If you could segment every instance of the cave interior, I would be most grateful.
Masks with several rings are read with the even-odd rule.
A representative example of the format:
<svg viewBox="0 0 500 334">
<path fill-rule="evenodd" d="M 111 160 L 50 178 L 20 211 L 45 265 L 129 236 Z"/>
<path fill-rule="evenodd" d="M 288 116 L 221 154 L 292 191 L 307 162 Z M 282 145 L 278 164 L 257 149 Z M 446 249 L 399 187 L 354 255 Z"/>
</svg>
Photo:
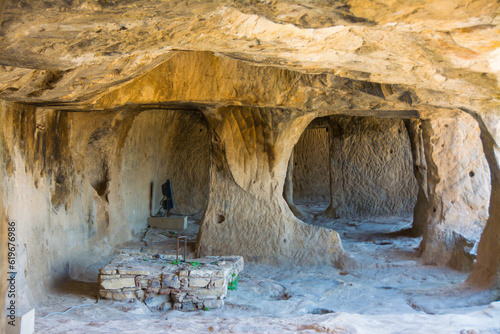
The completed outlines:
<svg viewBox="0 0 500 334">
<path fill-rule="evenodd" d="M 24 43 L 0 52 L 0 154 L 2 161 L 0 172 L 3 248 L 7 248 L 8 226 L 15 226 L 17 308 L 20 313 L 35 308 L 38 331 L 60 326 L 61 334 L 74 322 L 79 329 L 98 322 L 104 330 L 110 321 L 124 321 L 130 328 L 166 312 L 177 312 L 143 295 L 114 301 L 98 298 L 102 281 L 98 280 L 99 270 L 119 254 L 175 255 L 176 236 L 188 236 L 188 259 L 240 255 L 246 264 L 240 275 L 240 289 L 227 294 L 225 307 L 211 313 L 213 317 L 249 327 L 250 318 L 270 314 L 270 318 L 298 316 L 310 325 L 337 312 L 370 316 L 400 313 L 432 316 L 471 312 L 484 305 L 499 314 L 500 230 L 500 171 L 498 167 L 498 86 L 493 74 L 461 76 L 448 69 L 448 80 L 465 80 L 461 92 L 475 86 L 483 96 L 461 96 L 446 88 L 440 78 L 428 83 L 424 75 L 411 82 L 363 72 L 355 67 L 330 67 L 327 59 L 315 67 L 266 54 L 266 32 L 261 40 L 245 39 L 265 57 L 221 50 L 222 46 L 174 48 L 125 60 L 109 51 L 99 55 L 111 58 L 92 63 L 81 56 L 80 63 L 54 62 L 46 54 L 68 52 L 76 58 L 81 50 L 99 48 L 94 41 L 51 49 L 38 55 L 27 52 L 15 58 Z M 172 179 L 175 204 L 172 217 L 188 217 L 188 229 L 181 231 L 150 228 L 147 218 L 160 215 L 161 184 Z M 69 26 L 57 33 L 48 15 L 45 28 L 27 36 L 38 41 L 76 38 Z M 9 4 L 6 10 L 1 44 L 16 39 L 15 30 L 21 7 Z M 119 10 L 118 1 L 79 1 L 87 12 Z M 72 305 L 98 301 L 92 310 L 53 315 Z M 365 45 L 352 52 L 364 58 L 378 50 Z M 274 22 L 302 38 L 303 27 Z M 202 332 L 212 319 L 199 309 Z M 373 22 L 362 22 L 364 37 L 369 40 Z M 135 37 L 135 25 L 118 29 Z M 222 17 L 236 15 L 230 7 L 223 7 Z M 173 328 L 190 316 L 173 313 L 180 321 Z M 238 14 L 251 21 L 253 17 L 243 11 Z M 498 29 L 494 23 L 482 30 Z M 351 38 L 347 34 L 334 43 Z M 270 319 L 267 326 L 279 326 Z"/>
</svg>

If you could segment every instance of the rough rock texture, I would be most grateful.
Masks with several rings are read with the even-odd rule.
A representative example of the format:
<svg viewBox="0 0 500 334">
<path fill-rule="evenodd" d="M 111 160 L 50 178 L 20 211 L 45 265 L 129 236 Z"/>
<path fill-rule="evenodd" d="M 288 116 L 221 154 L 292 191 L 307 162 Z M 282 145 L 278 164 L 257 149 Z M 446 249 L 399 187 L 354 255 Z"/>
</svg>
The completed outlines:
<svg viewBox="0 0 500 334">
<path fill-rule="evenodd" d="M 489 168 L 482 145 L 479 126 L 472 116 L 460 110 L 441 112 L 439 118 L 426 120 L 422 124 L 423 135 L 427 169 L 427 187 L 429 204 L 426 215 L 427 221 L 421 248 L 423 262 L 429 264 L 449 265 L 460 270 L 470 270 L 472 266 L 472 258 L 463 253 L 471 249 L 479 238 L 488 216 L 488 209 L 491 193 Z"/>
<path fill-rule="evenodd" d="M 415 178 L 413 177 L 411 151 L 407 133 L 402 120 L 349 117 L 330 117 L 330 176 L 331 202 L 326 214 L 332 217 L 368 215 L 396 215 L 412 211 L 415 205 L 415 195 L 417 191 Z"/>
<path fill-rule="evenodd" d="M 244 264 L 243 258 L 239 256 L 225 257 L 208 257 L 201 259 L 194 259 L 175 264 L 172 259 L 162 258 L 141 254 L 120 254 L 108 264 L 100 269 L 99 279 L 100 287 L 100 296 L 105 299 L 124 300 L 138 299 L 145 302 L 150 308 L 162 311 L 171 309 L 188 311 L 205 309 L 209 310 L 224 307 L 224 300 L 229 290 L 236 289 L 239 279 L 239 273 L 243 270 Z M 148 261 L 144 261 L 145 257 Z"/>
<path fill-rule="evenodd" d="M 328 202 L 330 198 L 329 175 L 329 146 L 328 131 L 326 127 L 307 128 L 301 136 L 294 149 L 293 191 L 294 200 L 301 202 L 307 201 L 310 202 Z"/>
<path fill-rule="evenodd" d="M 175 207 L 172 211 L 173 214 L 193 215 L 202 212 L 206 201 L 208 180 L 209 150 L 207 127 L 204 117 L 200 112 L 182 112 L 171 110 L 149 110 L 143 112 L 135 119 L 124 144 L 123 165 L 120 176 L 122 193 L 126 193 L 123 210 L 133 231 L 137 232 L 145 227 L 144 222 L 145 217 L 156 214 L 159 210 L 162 197 L 161 186 L 168 179 L 172 180 Z M 153 185 L 154 194 L 151 194 L 151 185 Z"/>
<path fill-rule="evenodd" d="M 410 85 L 421 103 L 439 104 L 448 107 L 462 106 L 474 110 L 490 110 L 498 101 L 495 97 L 498 70 L 498 21 L 495 17 L 499 3 L 483 0 L 470 4 L 468 0 L 403 2 L 381 1 L 376 4 L 362 0 L 328 3 L 308 2 L 305 7 L 294 1 L 265 2 L 235 1 L 149 1 L 131 0 L 115 2 L 54 0 L 50 2 L 24 1 L 10 1 L 4 17 L 2 43 L 2 63 L 5 67 L 1 88 L 3 98 L 34 101 L 47 100 L 88 100 L 89 96 L 142 74 L 173 55 L 169 50 L 210 50 L 257 63 L 310 70 L 334 72 L 342 77 L 378 83 Z"/>
<path fill-rule="evenodd" d="M 414 175 L 418 185 L 418 192 L 414 210 L 413 221 L 411 233 L 414 236 L 420 236 L 423 234 L 427 220 L 426 215 L 427 209 L 429 206 L 427 183 L 427 166 L 423 138 L 421 120 L 416 120 L 408 119 L 404 121 L 408 135 L 411 147 Z"/>
<path fill-rule="evenodd" d="M 425 177 L 421 158 L 413 164 L 422 167 L 419 198 L 418 228 L 423 230 L 422 257 L 426 263 L 449 264 L 457 268 L 467 268 L 464 237 L 478 236 L 486 218 L 487 201 L 491 202 L 487 231 L 479 245 L 477 264 L 472 281 L 478 283 L 483 272 L 492 283 L 498 273 L 498 259 L 488 254 L 498 254 L 498 186 L 489 197 L 489 173 L 494 184 L 498 170 L 498 152 L 488 153 L 490 174 L 487 170 L 476 120 L 456 108 L 473 112 L 484 125 L 483 145 L 496 149 L 500 140 L 499 82 L 500 70 L 499 2 L 488 0 L 459 0 L 381 1 L 348 0 L 341 2 L 223 0 L 219 1 L 65 0 L 9 0 L 0 29 L 0 116 L 3 141 L 1 180 L 6 217 L 19 225 L 20 300 L 29 304 L 32 293 L 41 293 L 45 278 L 49 284 L 108 254 L 116 243 L 129 239 L 140 227 L 140 213 L 148 210 L 147 190 L 152 178 L 168 177 L 169 173 L 145 176 L 157 163 L 148 160 L 154 147 L 163 148 L 146 132 L 149 119 L 140 112 L 149 109 L 169 109 L 184 112 L 202 111 L 208 120 L 210 158 L 209 194 L 198 243 L 200 253 L 241 252 L 254 260 L 341 264 L 343 254 L 337 233 L 305 225 L 292 215 L 282 196 L 286 167 L 295 142 L 312 118 L 333 115 L 423 118 L 422 138 L 425 160 Z M 202 203 L 203 176 L 199 174 L 200 184 L 189 189 L 197 189 L 188 212 L 196 212 Z M 418 131 L 409 130 L 414 156 L 422 157 Z M 168 163 L 178 144 L 166 145 L 162 162 Z M 135 188 L 131 174 L 144 166 L 144 175 Z M 197 153 L 203 151 L 194 136 L 186 140 Z M 175 133 L 194 125 L 172 125 Z M 145 162 L 140 148 L 150 146 Z M 190 178 L 189 172 L 181 171 L 175 177 Z M 327 243 L 333 253 L 323 251 Z M 141 200 L 132 200 L 138 191 Z"/>
<path fill-rule="evenodd" d="M 202 115 L 168 110 L 130 111 L 125 109 L 101 113 L 59 111 L 3 102 L 0 118 L 2 126 L 3 196 L 7 219 L 16 223 L 18 236 L 18 276 L 20 299 L 19 307 L 25 307 L 56 280 L 81 272 L 93 262 L 105 257 L 113 250 L 113 246 L 129 240 L 133 234 L 146 227 L 151 203 L 151 183 L 159 185 L 171 176 L 174 181 L 177 208 L 191 213 L 200 211 L 204 206 L 207 186 L 208 166 L 208 149 L 206 125 Z M 169 163 L 175 154 L 177 164 Z"/>
<path fill-rule="evenodd" d="M 495 287 L 500 290 L 500 191 L 500 179 L 499 148 L 494 139 L 488 131 L 484 122 L 477 114 L 470 114 L 478 121 L 480 128 L 483 147 L 490 169 L 490 173 L 492 182 L 492 191 L 489 206 L 489 216 L 482 234 L 477 253 L 478 253 L 477 262 L 473 270 L 468 279 L 468 283 L 474 286 L 484 288 Z"/>
<path fill-rule="evenodd" d="M 223 253 L 240 255 L 251 261 L 257 261 L 267 263 L 322 264 L 326 263 L 341 267 L 351 261 L 343 251 L 339 235 L 334 231 L 302 223 L 292 213 L 282 195 L 284 181 L 289 159 L 293 146 L 314 115 L 301 112 L 278 109 L 234 107 L 226 107 L 206 114 L 211 134 L 212 155 L 208 204 L 201 223 L 197 240 L 198 256 L 213 255 Z"/>
<path fill-rule="evenodd" d="M 283 196 L 287 204 L 297 218 L 302 219 L 309 215 L 305 213 L 294 203 L 294 177 L 293 179 L 294 171 L 294 164 L 295 166 L 294 157 L 294 151 L 293 149 L 288 162 L 286 176 L 284 182 Z"/>
</svg>

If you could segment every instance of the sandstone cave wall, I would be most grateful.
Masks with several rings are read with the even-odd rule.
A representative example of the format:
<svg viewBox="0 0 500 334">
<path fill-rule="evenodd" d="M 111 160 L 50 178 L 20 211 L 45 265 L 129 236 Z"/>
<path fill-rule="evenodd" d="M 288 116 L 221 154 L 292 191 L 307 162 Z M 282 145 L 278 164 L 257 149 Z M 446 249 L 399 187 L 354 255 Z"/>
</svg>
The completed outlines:
<svg viewBox="0 0 500 334">
<path fill-rule="evenodd" d="M 123 109 L 107 112 L 72 112 L 58 111 L 27 105 L 3 102 L 0 106 L 0 123 L 2 128 L 1 167 L 2 194 L 6 220 L 16 224 L 17 252 L 17 280 L 19 310 L 31 306 L 41 297 L 46 289 L 59 280 L 84 272 L 89 265 L 103 261 L 113 252 L 115 246 L 128 240 L 141 228 L 145 228 L 149 210 L 142 210 L 145 206 L 149 207 L 150 193 L 144 198 L 140 197 L 141 183 L 148 186 L 157 176 L 145 175 L 154 168 L 141 170 L 141 160 L 151 161 L 148 166 L 162 166 L 174 156 L 181 156 L 174 151 L 182 148 L 172 143 L 159 144 L 161 140 L 174 140 L 165 132 L 179 127 L 187 119 L 157 112 L 143 112 Z M 186 203 L 178 202 L 180 209 L 198 210 L 202 205 L 203 200 L 200 192 L 193 202 Z M 150 126 L 156 120 L 167 122 L 168 118 L 172 127 Z M 180 159 L 178 165 L 186 166 L 188 162 Z M 144 149 L 138 150 L 138 137 Z M 179 200 L 183 197 L 179 190 Z M 162 172 L 156 171 L 162 178 Z"/>
<path fill-rule="evenodd" d="M 212 154 L 207 208 L 201 222 L 197 242 L 198 256 L 228 254 L 243 255 L 246 260 L 275 264 L 288 263 L 292 265 L 331 265 L 341 268 L 352 261 L 343 250 L 338 232 L 304 223 L 295 217 L 285 201 L 283 194 L 284 181 L 293 147 L 315 114 L 300 111 L 275 108 L 253 108 L 232 106 L 223 107 L 206 114 L 211 138 Z"/>
<path fill-rule="evenodd" d="M 427 168 L 426 175 L 427 182 L 425 186 L 427 190 L 424 215 L 426 220 L 421 247 L 421 260 L 426 264 L 447 265 L 458 270 L 467 271 L 472 270 L 474 259 L 474 245 L 480 238 L 489 216 L 488 208 L 495 203 L 495 194 L 492 195 L 492 175 L 487 158 L 491 159 L 491 152 L 485 151 L 481 136 L 480 124 L 470 113 L 458 110 L 440 110 L 438 115 L 434 109 L 427 113 L 423 112 L 422 133 Z"/>
<path fill-rule="evenodd" d="M 495 124 L 500 124 L 500 117 L 490 117 L 490 127 L 479 114 L 471 114 L 477 121 L 480 128 L 480 135 L 483 148 L 488 164 L 491 180 L 491 195 L 489 203 L 488 217 L 477 250 L 477 260 L 474 265 L 473 270 L 467 281 L 470 285 L 483 288 L 495 288 L 500 289 L 500 162 L 500 152 L 498 144 L 500 141 L 500 127 L 496 126 L 491 127 L 491 123 Z"/>
<path fill-rule="evenodd" d="M 76 172 L 72 157 L 68 150 L 70 143 L 70 123 L 66 114 L 19 104 L 10 104 L 2 102 L 1 108 L 2 142 L 2 165 L 1 172 L 4 208 L 7 221 L 14 223 L 16 227 L 16 270 L 18 274 L 16 278 L 16 286 L 18 293 L 19 311 L 31 305 L 44 289 L 46 284 L 69 275 L 82 259 L 78 252 L 93 256 L 91 249 L 96 239 L 90 240 L 91 225 L 84 213 L 92 201 L 91 185 L 87 186 Z M 100 245 L 101 253 L 106 253 L 105 245 Z"/>
<path fill-rule="evenodd" d="M 146 227 L 144 217 L 148 217 L 149 213 L 156 214 L 159 210 L 162 197 L 161 186 L 168 179 L 172 180 L 175 207 L 172 211 L 173 214 L 180 214 L 193 215 L 202 212 L 206 201 L 208 180 L 209 150 L 207 127 L 204 117 L 200 112 L 186 112 L 159 110 L 147 110 L 137 116 L 129 132 L 124 148 L 123 166 L 121 171 L 122 189 L 124 196 L 124 205 L 123 209 L 133 231 L 137 232 Z M 151 194 L 151 185 L 153 185 L 153 194 Z"/>
<path fill-rule="evenodd" d="M 314 125 L 303 133 L 294 149 L 294 200 L 299 202 L 310 201 L 330 201 L 330 190 L 337 216 L 379 215 L 411 213 L 416 203 L 417 185 L 413 172 L 411 149 L 407 131 L 402 120 L 367 117 L 332 116 L 322 119 L 322 128 Z M 333 182 L 330 186 L 330 173 Z"/>
<path fill-rule="evenodd" d="M 329 156 L 329 148 L 328 127 L 315 127 L 306 129 L 295 146 L 293 152 L 294 156 L 293 179 L 293 191 L 294 201 L 298 203 L 305 202 L 325 202 L 329 203 L 330 199 Z"/>
<path fill-rule="evenodd" d="M 332 206 L 338 215 L 343 216 L 370 215 L 392 215 L 412 212 L 415 205 L 417 192 L 417 185 L 413 172 L 413 165 L 409 138 L 403 121 L 399 119 L 387 119 L 383 118 L 334 116 L 330 118 L 331 126 L 330 148 Z"/>
</svg>

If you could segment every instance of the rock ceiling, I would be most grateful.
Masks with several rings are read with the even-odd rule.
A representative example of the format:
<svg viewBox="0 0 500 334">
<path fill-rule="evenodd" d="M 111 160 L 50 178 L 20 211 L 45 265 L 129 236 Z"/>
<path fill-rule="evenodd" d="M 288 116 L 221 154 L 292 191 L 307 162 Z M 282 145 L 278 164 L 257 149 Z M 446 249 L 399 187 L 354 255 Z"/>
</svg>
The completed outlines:
<svg viewBox="0 0 500 334">
<path fill-rule="evenodd" d="M 491 0 L 393 0 L 295 1 L 223 0 L 219 1 L 103 0 L 55 0 L 49 1 L 27 0 L 7 1 L 0 33 L 0 99 L 16 101 L 97 107 L 117 88 L 140 81 L 142 76 L 165 65 L 181 51 L 206 51 L 214 53 L 212 58 L 227 58 L 252 66 L 288 69 L 291 77 L 313 76 L 322 80 L 322 90 L 337 90 L 331 81 L 351 80 L 339 89 L 345 92 L 352 90 L 366 92 L 366 86 L 372 83 L 380 84 L 381 90 L 390 85 L 390 92 L 381 95 L 381 99 L 402 101 L 403 92 L 410 92 L 413 104 L 465 108 L 484 113 L 499 113 L 500 89 L 498 83 L 500 76 L 500 29 L 499 2 Z M 203 76 L 184 77 L 182 85 L 198 85 Z M 345 107 L 380 108 L 380 103 Z M 257 74 L 250 79 L 260 82 Z M 392 108 L 403 108 L 397 102 Z"/>
</svg>

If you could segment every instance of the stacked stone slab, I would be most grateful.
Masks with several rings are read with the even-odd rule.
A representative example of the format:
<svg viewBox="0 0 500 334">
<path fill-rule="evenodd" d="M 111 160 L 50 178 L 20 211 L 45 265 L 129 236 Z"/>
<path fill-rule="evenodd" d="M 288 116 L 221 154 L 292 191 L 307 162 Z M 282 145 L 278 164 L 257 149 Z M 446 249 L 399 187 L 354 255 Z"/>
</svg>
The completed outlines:
<svg viewBox="0 0 500 334">
<path fill-rule="evenodd" d="M 101 298 L 116 300 L 124 300 L 137 299 L 145 302 L 148 306 L 162 310 L 174 309 L 179 310 L 214 309 L 223 307 L 228 288 L 238 277 L 244 266 L 243 258 L 239 256 L 229 256 L 221 257 L 211 256 L 200 259 L 195 259 L 177 264 L 172 262 L 172 258 L 141 254 L 120 254 L 107 265 L 100 269 L 99 282 L 101 287 L 100 294 Z"/>
</svg>

